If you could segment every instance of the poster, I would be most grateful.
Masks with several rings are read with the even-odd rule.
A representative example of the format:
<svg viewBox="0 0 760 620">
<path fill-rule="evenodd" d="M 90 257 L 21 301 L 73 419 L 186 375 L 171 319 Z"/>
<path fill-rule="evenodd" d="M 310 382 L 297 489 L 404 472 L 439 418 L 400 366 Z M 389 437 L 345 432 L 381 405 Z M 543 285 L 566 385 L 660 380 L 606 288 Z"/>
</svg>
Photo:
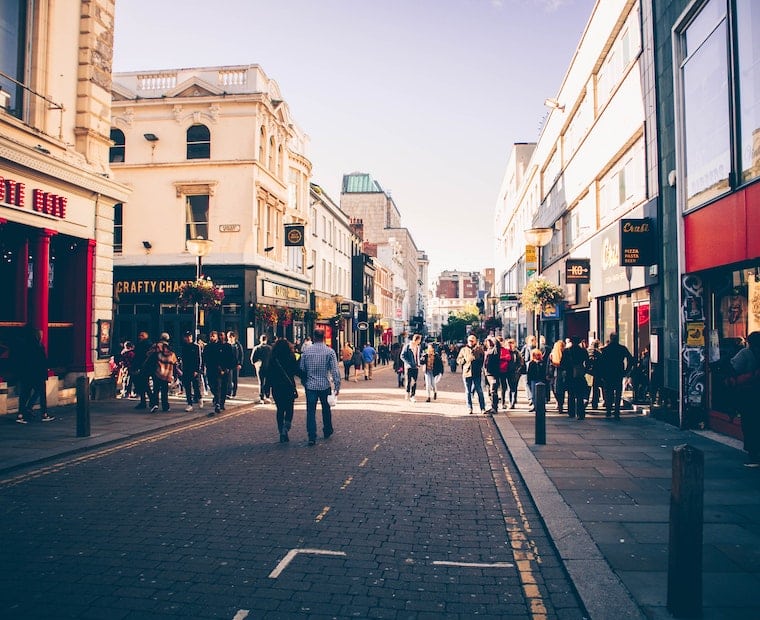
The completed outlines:
<svg viewBox="0 0 760 620">
<path fill-rule="evenodd" d="M 108 359 L 111 355 L 111 346 L 112 324 L 112 320 L 97 320 L 97 332 L 98 343 L 97 347 L 98 353 L 98 359 Z"/>
</svg>

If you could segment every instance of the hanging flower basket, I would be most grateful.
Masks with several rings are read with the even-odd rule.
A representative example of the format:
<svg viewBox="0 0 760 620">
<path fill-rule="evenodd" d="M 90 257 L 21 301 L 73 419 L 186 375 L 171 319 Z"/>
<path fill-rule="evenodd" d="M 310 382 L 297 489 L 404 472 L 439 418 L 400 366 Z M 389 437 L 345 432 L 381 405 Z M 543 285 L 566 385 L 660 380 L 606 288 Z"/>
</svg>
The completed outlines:
<svg viewBox="0 0 760 620">
<path fill-rule="evenodd" d="M 302 309 L 296 308 L 292 310 L 292 319 L 295 321 L 302 321 L 304 318 L 304 310 Z"/>
<path fill-rule="evenodd" d="M 293 319 L 292 310 L 286 307 L 277 307 L 276 310 L 277 315 L 278 323 L 284 326 L 287 326 L 291 324 Z"/>
<path fill-rule="evenodd" d="M 313 310 L 305 310 L 303 318 L 305 322 L 312 322 L 318 318 L 319 314 L 317 311 Z"/>
<path fill-rule="evenodd" d="M 257 304 L 255 310 L 256 317 L 263 322 L 270 325 L 275 325 L 278 321 L 277 307 L 266 304 Z"/>
<path fill-rule="evenodd" d="M 208 310 L 214 309 L 220 307 L 224 296 L 224 291 L 220 288 L 214 285 L 210 278 L 200 278 L 196 280 L 183 283 L 180 287 L 179 292 L 178 301 L 181 306 L 186 308 L 198 304 L 201 309 Z"/>
<path fill-rule="evenodd" d="M 564 297 L 564 291 L 557 285 L 542 277 L 536 277 L 527 282 L 521 294 L 521 303 L 527 309 L 533 311 L 541 310 L 547 304 L 558 304 Z"/>
</svg>

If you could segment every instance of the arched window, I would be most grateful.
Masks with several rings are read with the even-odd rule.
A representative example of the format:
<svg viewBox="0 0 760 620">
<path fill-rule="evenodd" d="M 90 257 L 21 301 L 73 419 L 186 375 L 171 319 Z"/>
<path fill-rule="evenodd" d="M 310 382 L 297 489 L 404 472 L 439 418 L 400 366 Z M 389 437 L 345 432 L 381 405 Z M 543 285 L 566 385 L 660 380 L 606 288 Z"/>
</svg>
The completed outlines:
<svg viewBox="0 0 760 620">
<path fill-rule="evenodd" d="M 187 159 L 210 159 L 210 134 L 209 129 L 204 125 L 200 124 L 196 124 L 189 127 L 187 131 Z"/>
<path fill-rule="evenodd" d="M 121 163 L 125 161 L 125 134 L 119 129 L 113 127 L 110 131 L 110 139 L 113 143 L 109 151 L 109 163 Z"/>
<path fill-rule="evenodd" d="M 277 151 L 274 136 L 269 138 L 269 156 L 268 167 L 270 171 L 275 171 L 275 162 Z"/>
<path fill-rule="evenodd" d="M 259 163 L 263 166 L 266 160 L 266 131 L 263 125 L 260 130 L 259 145 L 259 153 L 258 160 L 259 158 Z"/>
<path fill-rule="evenodd" d="M 114 205 L 114 211 L 113 250 L 115 254 L 121 254 L 123 247 L 123 203 L 118 203 Z"/>
</svg>

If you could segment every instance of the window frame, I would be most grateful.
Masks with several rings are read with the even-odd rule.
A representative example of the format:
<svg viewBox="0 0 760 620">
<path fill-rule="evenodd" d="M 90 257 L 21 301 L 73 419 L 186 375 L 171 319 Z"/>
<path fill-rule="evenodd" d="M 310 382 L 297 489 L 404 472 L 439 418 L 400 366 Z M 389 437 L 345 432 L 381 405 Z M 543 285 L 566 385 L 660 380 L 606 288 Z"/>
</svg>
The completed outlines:
<svg viewBox="0 0 760 620">
<path fill-rule="evenodd" d="M 126 140 L 124 132 L 120 129 L 116 127 L 112 127 L 110 130 L 109 137 L 113 143 L 109 150 L 109 163 L 125 163 L 126 147 Z M 120 141 L 118 136 L 114 136 L 118 132 L 120 135 Z M 117 159 L 120 153 L 122 159 Z"/>
<path fill-rule="evenodd" d="M 187 194 L 184 196 L 185 200 L 185 211 L 184 215 L 185 223 L 185 241 L 198 238 L 209 239 L 210 225 L 210 195 L 206 193 L 198 193 L 196 194 Z M 191 215 L 195 215 L 193 202 L 201 201 L 205 198 L 205 222 L 202 220 L 189 219 Z M 201 230 L 192 229 L 197 226 L 201 227 Z M 205 225 L 205 230 L 202 229 Z"/>
<path fill-rule="evenodd" d="M 211 158 L 211 133 L 209 129 L 205 124 L 199 123 L 194 123 L 187 128 L 186 133 L 186 160 L 192 160 L 201 159 L 206 160 Z M 201 127 L 205 131 L 202 137 L 190 137 L 193 130 L 198 131 Z"/>
</svg>

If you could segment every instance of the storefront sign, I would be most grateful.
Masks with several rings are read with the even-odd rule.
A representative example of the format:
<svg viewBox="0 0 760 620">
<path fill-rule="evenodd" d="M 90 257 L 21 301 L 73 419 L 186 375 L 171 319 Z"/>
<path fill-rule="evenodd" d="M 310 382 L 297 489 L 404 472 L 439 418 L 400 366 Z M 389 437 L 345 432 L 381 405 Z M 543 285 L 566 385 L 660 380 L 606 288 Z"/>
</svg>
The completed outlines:
<svg viewBox="0 0 760 620">
<path fill-rule="evenodd" d="M 281 284 L 268 280 L 262 280 L 262 294 L 265 296 L 291 301 L 296 301 L 302 303 L 306 303 L 308 299 L 307 291 L 303 289 L 299 289 Z"/>
<path fill-rule="evenodd" d="M 132 279 L 130 280 L 119 280 L 114 282 L 115 293 L 118 295 L 131 295 L 179 294 L 180 288 L 183 284 L 193 280 L 172 280 Z"/>
<path fill-rule="evenodd" d="M 351 303 L 347 302 L 341 302 L 339 305 L 339 311 L 341 315 L 346 316 L 346 317 L 351 316 Z"/>
<path fill-rule="evenodd" d="M 588 284 L 590 281 L 590 259 L 567 259 L 565 263 L 565 276 L 567 284 Z"/>
<path fill-rule="evenodd" d="M 304 246 L 304 225 L 285 225 L 285 246 Z"/>
<path fill-rule="evenodd" d="M 648 266 L 656 263 L 655 256 L 655 244 L 654 227 L 651 218 L 644 218 L 640 219 L 620 219 L 620 266 Z"/>
<path fill-rule="evenodd" d="M 32 209 L 39 213 L 63 219 L 66 217 L 66 211 L 68 200 L 65 196 L 58 195 L 35 188 L 32 191 Z M 26 188 L 25 184 L 17 180 L 0 177 L 0 203 L 4 203 L 11 206 L 22 208 L 26 208 Z"/>
<path fill-rule="evenodd" d="M 545 303 L 541 311 L 541 320 L 557 320 L 561 318 L 562 314 L 562 310 L 563 304 L 561 303 L 554 304 L 550 303 Z"/>
<path fill-rule="evenodd" d="M 526 280 L 529 280 L 534 274 L 535 276 L 538 266 L 538 256 L 537 247 L 530 245 L 526 245 L 525 250 L 525 258 Z"/>
<path fill-rule="evenodd" d="M 645 287 L 645 270 L 628 268 L 630 275 L 630 281 L 626 272 L 626 267 L 621 266 L 620 261 L 621 250 L 620 243 L 619 221 L 608 227 L 599 235 L 594 238 L 591 243 L 591 257 L 594 267 L 590 274 L 590 285 L 595 297 L 600 297 Z"/>
</svg>

